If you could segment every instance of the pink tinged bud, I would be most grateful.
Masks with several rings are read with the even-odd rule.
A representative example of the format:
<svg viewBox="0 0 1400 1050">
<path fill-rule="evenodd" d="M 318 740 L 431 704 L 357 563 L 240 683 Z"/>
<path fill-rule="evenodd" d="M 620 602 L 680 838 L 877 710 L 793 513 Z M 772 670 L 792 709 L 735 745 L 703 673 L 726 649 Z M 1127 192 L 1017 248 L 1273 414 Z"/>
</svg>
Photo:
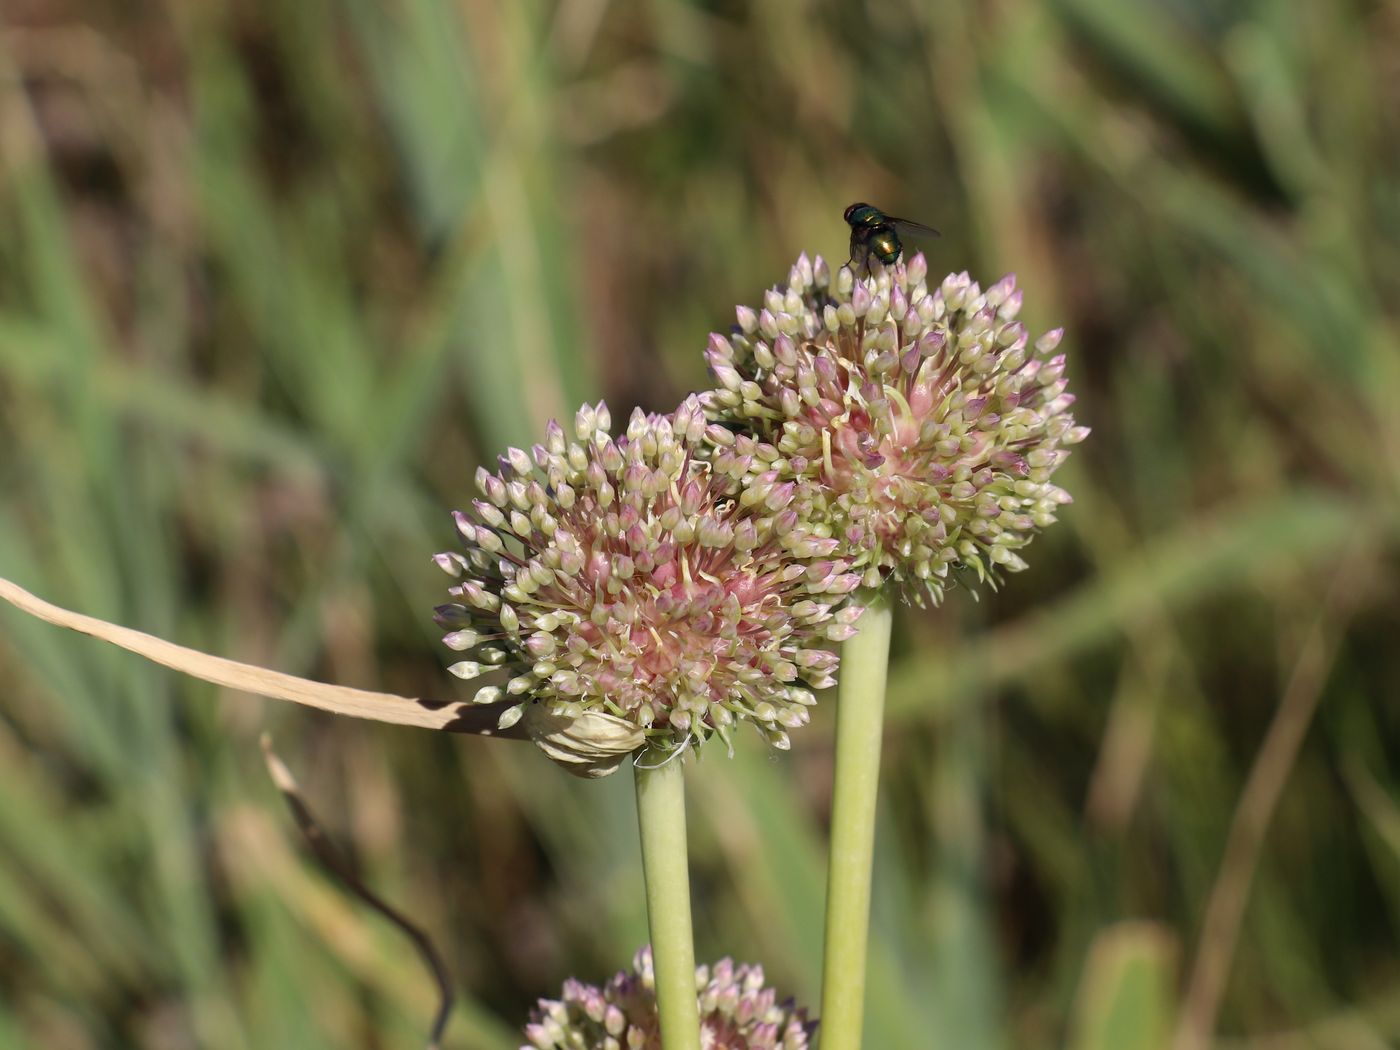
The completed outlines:
<svg viewBox="0 0 1400 1050">
<path fill-rule="evenodd" d="M 788 284 L 792 288 L 806 288 L 812 284 L 812 266 L 806 254 L 802 253 L 790 271 Z"/>
<path fill-rule="evenodd" d="M 728 339 L 717 333 L 710 333 L 706 354 L 707 360 L 713 368 L 717 364 L 732 363 L 734 359 L 734 348 Z"/>
<path fill-rule="evenodd" d="M 478 518 L 488 526 L 494 528 L 498 528 L 505 524 L 506 519 L 500 508 L 485 500 L 478 499 L 472 501 L 472 507 Z M 461 529 L 460 521 L 457 526 Z"/>
<path fill-rule="evenodd" d="M 1004 326 L 996 335 L 996 342 L 998 346 L 1005 348 L 1023 346 L 1028 337 L 1025 326 L 1019 322 L 1013 322 Z"/>
<path fill-rule="evenodd" d="M 528 454 L 520 448 L 510 447 L 502 459 L 503 467 L 508 466 L 518 475 L 524 476 L 532 473 L 533 465 Z"/>
<path fill-rule="evenodd" d="M 792 338 L 786 334 L 780 334 L 773 344 L 773 355 L 778 362 L 789 368 L 795 367 L 798 359 L 796 344 Z"/>
<path fill-rule="evenodd" d="M 906 262 L 906 279 L 909 286 L 915 286 L 923 282 L 927 274 L 927 262 L 922 252 L 918 252 Z"/>
<path fill-rule="evenodd" d="M 734 535 L 734 546 L 741 551 L 750 551 L 759 546 L 759 540 L 757 528 L 753 521 L 746 519 L 735 528 Z"/>
<path fill-rule="evenodd" d="M 1046 386 L 1059 382 L 1064 374 L 1066 363 L 1066 356 L 1061 354 L 1055 356 L 1046 362 L 1040 373 L 1040 382 Z"/>
<path fill-rule="evenodd" d="M 779 405 L 784 417 L 793 418 L 798 416 L 802 409 L 801 395 L 790 387 L 784 387 L 779 396 Z"/>
<path fill-rule="evenodd" d="M 455 578 L 460 576 L 464 570 L 469 570 L 470 566 L 462 555 L 452 552 L 446 552 L 433 555 L 433 561 L 442 570 Z"/>
<path fill-rule="evenodd" d="M 473 629 L 464 629 L 448 633 L 443 638 L 443 642 L 447 647 L 456 651 L 463 651 L 477 645 L 481 637 L 480 633 Z"/>
<path fill-rule="evenodd" d="M 778 336 L 780 329 L 776 318 L 772 310 L 765 308 L 758 314 L 758 330 L 766 339 L 773 340 Z"/>
<path fill-rule="evenodd" d="M 1026 476 L 1029 472 L 1029 466 L 1025 458 L 1018 453 L 1007 450 L 998 450 L 988 458 L 994 467 L 1016 476 Z"/>
<path fill-rule="evenodd" d="M 704 438 L 706 443 L 727 449 L 733 447 L 736 441 L 736 434 L 726 427 L 719 424 L 712 424 L 705 429 Z"/>
<path fill-rule="evenodd" d="M 557 456 L 563 453 L 567 445 L 566 433 L 556 420 L 551 419 L 546 426 L 546 443 L 550 453 Z"/>
<path fill-rule="evenodd" d="M 1063 328 L 1056 328 L 1047 332 L 1036 341 L 1035 346 L 1037 351 L 1042 354 L 1049 354 L 1058 346 L 1063 336 Z"/>
<path fill-rule="evenodd" d="M 796 487 L 794 483 L 788 482 L 774 487 L 768 494 L 764 506 L 771 512 L 781 511 L 791 503 Z"/>
<path fill-rule="evenodd" d="M 897 321 L 903 321 L 908 312 L 909 304 L 908 299 L 903 289 L 896 285 L 891 289 L 889 301 L 889 315 Z"/>
<path fill-rule="evenodd" d="M 884 293 L 880 292 L 872 296 L 869 308 L 865 316 L 866 322 L 868 326 L 880 325 L 886 318 L 888 312 L 889 302 Z"/>
<path fill-rule="evenodd" d="M 597 428 L 597 412 L 592 406 L 585 404 L 577 412 L 575 418 L 575 433 L 578 440 L 582 442 L 587 442 L 591 439 Z"/>
<path fill-rule="evenodd" d="M 752 334 L 758 326 L 758 316 L 750 307 L 740 305 L 736 309 L 736 318 L 738 326 L 743 333 Z"/>
<path fill-rule="evenodd" d="M 843 573 L 832 578 L 826 587 L 827 593 L 840 595 L 850 593 L 862 585 L 862 575 L 857 573 Z"/>
<path fill-rule="evenodd" d="M 468 515 L 460 511 L 453 511 L 452 516 L 459 533 L 467 543 L 474 544 L 477 526 Z"/>
<path fill-rule="evenodd" d="M 450 603 L 436 606 L 434 612 L 434 621 L 443 628 L 455 628 L 465 626 L 471 622 L 472 614 L 464 605 Z"/>
<path fill-rule="evenodd" d="M 476 546 L 483 550 L 493 554 L 500 554 L 504 549 L 504 545 L 498 535 L 493 531 L 485 527 L 475 527 L 473 531 L 473 541 Z"/>
<path fill-rule="evenodd" d="M 742 377 L 734 368 L 726 364 L 718 364 L 712 360 L 709 363 L 710 370 L 716 381 L 727 390 L 736 392 L 740 390 L 743 383 Z"/>
<path fill-rule="evenodd" d="M 850 307 L 855 318 L 864 317 L 872 305 L 873 297 L 865 281 L 855 283 L 852 293 Z"/>
</svg>

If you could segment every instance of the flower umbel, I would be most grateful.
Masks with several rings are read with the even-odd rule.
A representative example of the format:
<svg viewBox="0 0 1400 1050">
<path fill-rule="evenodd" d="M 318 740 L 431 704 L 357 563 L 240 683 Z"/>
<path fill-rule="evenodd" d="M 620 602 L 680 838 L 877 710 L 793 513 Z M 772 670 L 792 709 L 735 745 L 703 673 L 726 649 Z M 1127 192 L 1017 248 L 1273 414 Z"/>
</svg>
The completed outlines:
<svg viewBox="0 0 1400 1050">
<path fill-rule="evenodd" d="M 508 451 L 499 473 L 477 472 L 481 498 L 455 517 L 466 552 L 438 554 L 436 562 L 461 581 L 450 590 L 456 601 L 437 610 L 447 645 L 470 656 L 449 669 L 468 680 L 500 668 L 508 678 L 477 690 L 480 704 L 520 697 L 502 718 L 508 724 L 522 717 L 549 756 L 583 775 L 604 775 L 645 742 L 666 751 L 718 734 L 727 741 L 736 721 L 751 721 L 776 747 L 788 746 L 787 729 L 806 723 L 813 689 L 830 685 L 838 658 L 820 644 L 849 636 L 858 608 L 839 608 L 860 580 L 833 552 L 837 541 L 815 534 L 789 505 L 796 487 L 788 482 L 752 482 L 741 497 L 736 483 L 699 457 L 706 425 L 699 403 L 692 397 L 671 416 L 633 414 L 624 437 L 612 438 L 606 406 L 585 406 L 576 416 L 573 440 L 551 423 L 544 445 Z M 559 742 L 584 717 L 612 740 L 604 761 L 578 765 L 579 736 Z M 589 729 L 581 748 L 586 755 L 595 734 Z"/>
<path fill-rule="evenodd" d="M 799 482 L 793 503 L 805 519 L 827 527 L 872 589 L 893 578 L 917 601 L 940 600 L 952 567 L 966 567 L 982 580 L 1025 567 L 1018 552 L 1070 497 L 1049 480 L 1072 446 L 1089 433 L 1071 418 L 1058 328 L 1032 343 L 1017 316 L 1023 299 L 1010 275 L 983 291 L 965 272 L 948 276 L 931 291 L 926 284 L 926 264 L 922 254 L 859 278 L 844 266 L 833 283 L 825 260 L 801 256 L 786 287 L 768 291 L 762 311 L 740 307 L 734 333 L 711 336 L 706 358 L 719 386 L 702 397 L 706 413 L 737 431 L 711 427 L 715 470 L 744 484 Z"/>
<path fill-rule="evenodd" d="M 637 953 L 632 970 L 618 973 L 601 988 L 571 979 L 564 983 L 560 1000 L 541 1000 L 524 1031 L 529 1042 L 520 1050 L 661 1050 L 650 949 L 644 948 Z M 774 990 L 766 987 L 762 967 L 722 960 L 711 967 L 696 967 L 696 986 L 701 1019 L 701 1045 L 707 1050 L 809 1050 L 817 1026 L 790 1000 L 779 1004 Z"/>
</svg>

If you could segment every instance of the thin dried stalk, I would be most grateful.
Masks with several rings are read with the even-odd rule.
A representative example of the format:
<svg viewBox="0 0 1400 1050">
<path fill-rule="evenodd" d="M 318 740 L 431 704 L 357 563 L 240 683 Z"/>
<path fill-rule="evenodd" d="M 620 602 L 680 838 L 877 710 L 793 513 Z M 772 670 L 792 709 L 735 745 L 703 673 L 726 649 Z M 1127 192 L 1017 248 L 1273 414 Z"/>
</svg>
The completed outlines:
<svg viewBox="0 0 1400 1050">
<path fill-rule="evenodd" d="M 439 1004 L 430 1030 L 427 1050 L 438 1050 L 451 1013 L 454 998 L 447 968 L 431 940 L 423 930 L 382 899 L 359 878 L 345 857 L 329 838 L 307 804 L 295 779 L 289 769 L 273 749 L 270 736 L 264 732 L 260 741 L 269 775 L 285 799 L 299 828 L 318 860 L 356 896 L 402 931 L 410 940 L 434 979 L 439 994 Z"/>
<path fill-rule="evenodd" d="M 504 731 L 496 729 L 500 713 L 516 701 L 478 706 L 462 701 L 438 701 L 326 684 L 200 652 L 135 630 L 58 607 L 35 596 L 7 579 L 0 578 L 0 596 L 21 610 L 44 621 L 101 639 L 162 665 L 217 685 L 342 715 L 437 730 L 524 739 L 527 734 L 523 724 Z"/>
</svg>

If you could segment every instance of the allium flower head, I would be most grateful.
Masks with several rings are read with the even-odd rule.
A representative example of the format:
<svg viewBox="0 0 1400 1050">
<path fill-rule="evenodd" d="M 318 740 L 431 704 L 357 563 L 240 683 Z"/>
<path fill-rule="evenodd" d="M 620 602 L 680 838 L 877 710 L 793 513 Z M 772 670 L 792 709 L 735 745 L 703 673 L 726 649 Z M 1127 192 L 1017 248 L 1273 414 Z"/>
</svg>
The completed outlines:
<svg viewBox="0 0 1400 1050">
<path fill-rule="evenodd" d="M 522 718 L 549 757 L 584 775 L 604 775 L 645 742 L 665 752 L 718 734 L 727 740 L 736 721 L 750 720 L 775 746 L 787 747 L 787 729 L 806 723 L 813 689 L 829 686 L 838 660 L 820 643 L 849 637 L 858 608 L 838 608 L 860 581 L 833 553 L 837 541 L 813 533 L 790 506 L 794 483 L 758 481 L 741 494 L 732 479 L 718 475 L 699 455 L 706 426 L 698 401 L 692 397 L 671 416 L 633 414 L 623 437 L 613 439 L 606 406 L 586 406 L 578 412 L 572 438 L 552 423 L 544 444 L 507 453 L 498 472 L 478 471 L 479 499 L 455 517 L 466 551 L 436 555 L 437 563 L 460 581 L 450 589 L 455 601 L 437 609 L 447 645 L 469 656 L 449 669 L 466 680 L 500 669 L 506 679 L 477 691 L 477 702 L 522 701 L 506 709 L 505 725 Z M 596 764 L 585 763 L 598 736 L 607 737 Z"/>
<path fill-rule="evenodd" d="M 1017 316 L 1023 299 L 1011 275 L 984 290 L 963 271 L 929 289 L 923 255 L 885 267 L 872 261 L 870 275 L 859 277 L 843 266 L 833 284 L 826 262 L 800 257 L 786 286 L 770 290 L 760 311 L 741 306 L 732 335 L 711 335 L 706 359 L 719 386 L 702 397 L 707 415 L 725 426 L 710 428 L 715 470 L 744 484 L 799 483 L 793 504 L 806 520 L 830 531 L 871 589 L 893 579 L 916 600 L 940 599 L 953 567 L 966 567 L 981 581 L 1025 566 L 1018 552 L 1070 497 L 1049 480 L 1072 446 L 1087 435 L 1071 418 L 1058 328 L 1032 343 Z"/>
<path fill-rule="evenodd" d="M 661 1050 L 651 953 L 645 947 L 635 956 L 633 970 L 618 973 L 601 988 L 571 979 L 564 984 L 560 1000 L 541 1000 L 524 1031 L 529 1042 L 520 1050 Z M 696 967 L 696 984 L 701 1023 L 701 1045 L 704 1050 L 806 1050 L 813 1045 L 816 1023 L 807 1020 L 805 1010 L 795 1007 L 790 1000 L 778 1003 L 775 991 L 766 987 L 762 968 L 723 960 L 710 967 Z"/>
</svg>

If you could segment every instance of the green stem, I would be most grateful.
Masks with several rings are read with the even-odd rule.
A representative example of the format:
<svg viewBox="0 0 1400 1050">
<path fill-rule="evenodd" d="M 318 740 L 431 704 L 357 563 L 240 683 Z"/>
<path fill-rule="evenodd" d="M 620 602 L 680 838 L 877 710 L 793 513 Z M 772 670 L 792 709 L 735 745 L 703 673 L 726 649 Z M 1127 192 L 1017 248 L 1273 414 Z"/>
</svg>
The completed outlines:
<svg viewBox="0 0 1400 1050">
<path fill-rule="evenodd" d="M 700 1042 L 688 866 L 683 770 L 679 758 L 653 769 L 634 765 L 641 845 L 662 1044 L 666 1050 L 700 1050 Z"/>
<path fill-rule="evenodd" d="M 836 720 L 836 745 L 827 898 L 821 1018 L 821 1050 L 861 1050 L 875 827 L 887 667 L 892 616 L 887 599 L 876 596 L 858 621 L 858 633 L 843 646 Z"/>
</svg>

